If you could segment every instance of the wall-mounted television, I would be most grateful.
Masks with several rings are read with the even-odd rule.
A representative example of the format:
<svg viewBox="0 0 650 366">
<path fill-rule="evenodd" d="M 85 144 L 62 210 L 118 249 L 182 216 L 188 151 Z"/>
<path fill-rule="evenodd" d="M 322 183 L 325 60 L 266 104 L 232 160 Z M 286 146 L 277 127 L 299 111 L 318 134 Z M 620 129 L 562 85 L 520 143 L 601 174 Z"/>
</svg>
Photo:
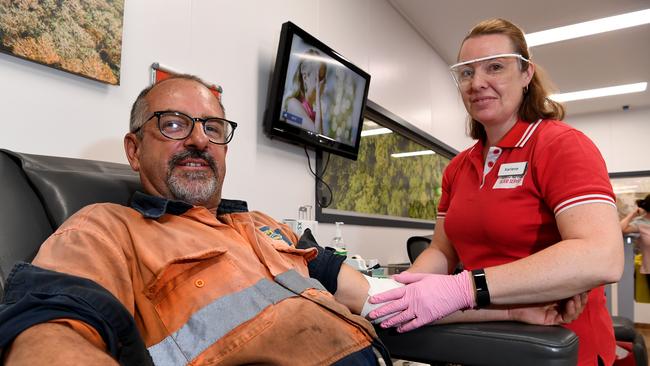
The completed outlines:
<svg viewBox="0 0 650 366">
<path fill-rule="evenodd" d="M 370 75 L 347 60 L 335 51 L 291 22 L 286 22 L 282 26 L 277 56 L 264 121 L 264 131 L 269 137 L 308 146 L 356 160 L 358 152 L 364 112 L 370 80 Z"/>
</svg>

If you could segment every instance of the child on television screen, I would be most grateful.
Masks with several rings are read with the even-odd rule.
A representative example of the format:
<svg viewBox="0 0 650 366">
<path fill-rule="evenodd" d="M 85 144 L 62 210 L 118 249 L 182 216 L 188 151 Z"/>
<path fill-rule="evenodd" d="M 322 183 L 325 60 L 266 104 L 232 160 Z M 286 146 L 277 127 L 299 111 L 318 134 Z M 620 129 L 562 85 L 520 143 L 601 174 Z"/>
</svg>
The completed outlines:
<svg viewBox="0 0 650 366">
<path fill-rule="evenodd" d="M 290 94 L 285 99 L 283 107 L 283 115 L 289 123 L 297 124 L 304 129 L 310 130 L 319 134 L 323 134 L 323 104 L 321 100 L 323 96 L 327 71 L 326 63 L 317 59 L 322 57 L 318 51 L 313 49 L 308 49 L 303 55 L 293 76 Z"/>
</svg>

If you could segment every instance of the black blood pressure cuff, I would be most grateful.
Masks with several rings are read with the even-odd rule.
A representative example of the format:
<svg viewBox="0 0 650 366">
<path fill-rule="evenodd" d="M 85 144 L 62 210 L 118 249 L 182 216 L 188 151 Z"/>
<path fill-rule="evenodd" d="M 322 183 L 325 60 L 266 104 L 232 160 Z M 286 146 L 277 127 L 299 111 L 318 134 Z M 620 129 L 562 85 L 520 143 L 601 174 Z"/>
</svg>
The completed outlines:
<svg viewBox="0 0 650 366">
<path fill-rule="evenodd" d="M 107 290 L 91 280 L 44 269 L 22 262 L 15 265 L 7 279 L 4 297 L 0 306 L 0 349 L 4 349 L 23 331 L 35 325 L 57 319 L 65 318 L 83 321 L 98 332 L 107 346 L 107 352 L 122 365 L 154 365 L 132 317 L 124 306 Z"/>
<path fill-rule="evenodd" d="M 338 283 L 337 284 L 338 275 L 341 267 L 347 256 L 338 255 L 333 252 L 335 251 L 321 247 L 316 241 L 310 229 L 306 229 L 300 238 L 296 246 L 299 249 L 317 248 L 318 252 L 318 256 L 308 263 L 309 276 L 318 280 L 329 292 L 333 294 L 336 292 Z"/>
</svg>

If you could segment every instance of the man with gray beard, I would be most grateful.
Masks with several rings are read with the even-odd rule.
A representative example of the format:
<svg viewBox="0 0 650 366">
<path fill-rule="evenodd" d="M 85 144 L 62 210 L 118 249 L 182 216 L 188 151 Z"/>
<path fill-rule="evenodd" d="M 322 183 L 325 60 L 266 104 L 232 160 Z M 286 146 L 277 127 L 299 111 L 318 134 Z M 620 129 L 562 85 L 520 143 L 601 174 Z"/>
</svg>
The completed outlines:
<svg viewBox="0 0 650 366">
<path fill-rule="evenodd" d="M 174 155 L 170 161 L 167 182 L 171 192 L 176 199 L 194 204 L 199 204 L 206 201 L 215 194 L 218 184 L 217 180 L 214 175 L 210 176 L 204 172 L 187 172 L 172 174 L 173 168 L 178 162 L 188 158 L 202 159 L 206 161 L 214 173 L 217 169 L 215 161 L 206 153 L 195 150 L 191 150 Z M 198 182 L 190 187 L 183 183 L 187 181 Z"/>
<path fill-rule="evenodd" d="M 129 207 L 107 203 L 89 205 L 70 217 L 41 247 L 32 264 L 15 269 L 11 276 L 25 281 L 9 285 L 25 294 L 22 298 L 0 305 L 0 319 L 9 312 L 16 315 L 4 323 L 0 321 L 0 334 L 18 334 L 7 354 L 6 365 L 149 365 L 207 365 L 264 364 L 293 365 L 378 365 L 378 357 L 391 361 L 369 322 L 359 315 L 367 297 L 369 285 L 360 273 L 341 263 L 345 259 L 319 247 L 309 233 L 299 239 L 288 227 L 259 212 L 247 210 L 246 202 L 222 199 L 221 191 L 226 171 L 225 157 L 237 124 L 226 119 L 221 101 L 200 78 L 179 74 L 143 90 L 132 107 L 129 133 L 124 137 L 124 147 L 131 168 L 139 173 L 143 192 L 136 192 Z"/>
</svg>

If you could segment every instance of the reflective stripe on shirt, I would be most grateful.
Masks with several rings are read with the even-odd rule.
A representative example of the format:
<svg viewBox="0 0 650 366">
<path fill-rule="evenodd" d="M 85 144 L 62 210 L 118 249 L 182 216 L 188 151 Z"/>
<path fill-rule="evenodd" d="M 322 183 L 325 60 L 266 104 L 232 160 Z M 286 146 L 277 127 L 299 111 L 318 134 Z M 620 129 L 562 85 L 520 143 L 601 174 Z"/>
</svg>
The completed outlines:
<svg viewBox="0 0 650 366">
<path fill-rule="evenodd" d="M 290 270 L 275 277 L 277 283 L 266 279 L 262 279 L 252 286 L 238 292 L 227 295 L 217 299 L 193 314 L 187 322 L 178 330 L 174 332 L 160 342 L 147 349 L 156 365 L 185 365 L 195 358 L 225 335 L 237 327 L 255 317 L 269 306 L 291 297 L 299 296 L 303 291 L 311 288 L 324 289 L 322 285 L 316 280 L 303 277 L 294 270 Z"/>
</svg>

